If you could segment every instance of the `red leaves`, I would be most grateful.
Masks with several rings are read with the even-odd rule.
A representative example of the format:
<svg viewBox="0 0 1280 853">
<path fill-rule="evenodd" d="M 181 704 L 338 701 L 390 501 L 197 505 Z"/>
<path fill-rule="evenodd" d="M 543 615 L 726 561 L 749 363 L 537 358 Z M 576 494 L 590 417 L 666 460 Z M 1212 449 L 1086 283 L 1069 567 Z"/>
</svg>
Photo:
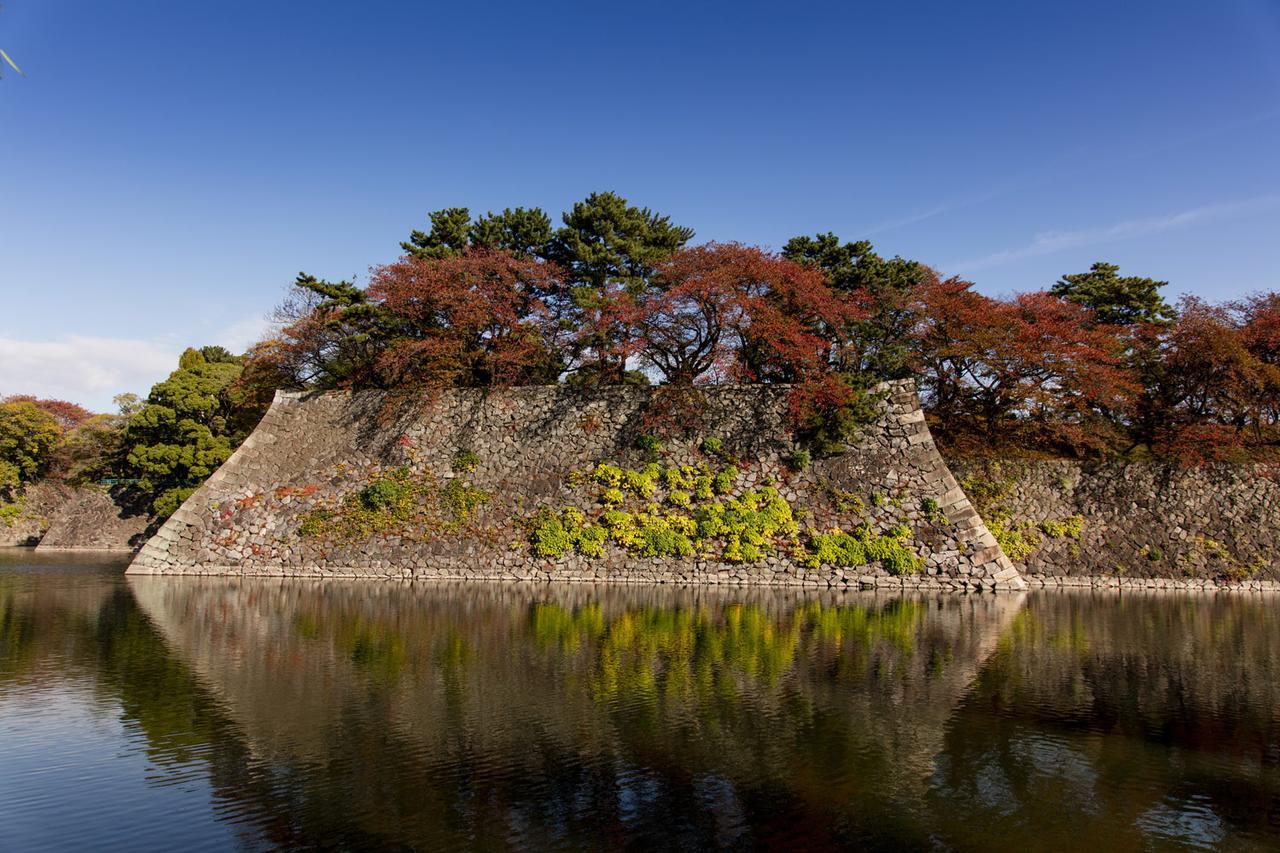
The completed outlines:
<svg viewBox="0 0 1280 853">
<path fill-rule="evenodd" d="M 73 429 L 93 416 L 91 412 L 77 404 L 65 400 L 37 398 L 33 395 L 11 395 L 0 400 L 4 404 L 24 402 L 29 403 L 53 417 L 64 431 Z"/>
<path fill-rule="evenodd" d="M 682 250 L 659 266 L 652 283 L 638 294 L 614 293 L 585 334 L 594 339 L 608 337 L 622 341 L 615 355 L 621 357 L 637 356 L 673 385 L 736 380 L 794 380 L 819 374 L 829 367 L 834 349 L 839 346 L 837 331 L 851 319 L 860 316 L 855 307 L 828 287 L 821 273 L 751 246 L 714 243 Z"/>
<path fill-rule="evenodd" d="M 368 292 L 371 300 L 380 304 L 403 324 L 403 335 L 379 356 L 375 369 L 387 385 L 413 385 L 433 387 L 507 385 L 554 381 L 554 358 L 544 338 L 550 319 L 539 294 L 554 291 L 560 284 L 555 266 L 516 258 L 504 252 L 476 250 L 466 254 L 439 259 L 406 258 L 375 270 Z"/>
<path fill-rule="evenodd" d="M 935 276 L 920 289 L 922 322 L 917 331 L 917 346 L 923 370 L 926 395 L 943 433 L 973 431 L 994 443 L 1030 431 L 1053 446 L 1081 448 L 1089 445 L 1097 433 L 1083 426 L 1104 411 L 1111 418 L 1130 410 L 1136 385 L 1122 368 L 1119 357 L 1121 345 L 1110 327 L 1094 325 L 1089 310 L 1044 292 L 1021 294 L 1010 300 L 994 300 L 973 290 L 971 283 L 958 279 L 938 280 Z"/>
</svg>

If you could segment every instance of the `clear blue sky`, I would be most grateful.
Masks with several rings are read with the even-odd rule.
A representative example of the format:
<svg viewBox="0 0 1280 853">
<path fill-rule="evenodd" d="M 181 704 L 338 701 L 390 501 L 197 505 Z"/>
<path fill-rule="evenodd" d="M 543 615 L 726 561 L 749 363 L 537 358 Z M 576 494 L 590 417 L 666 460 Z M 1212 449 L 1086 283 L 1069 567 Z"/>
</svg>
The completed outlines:
<svg viewBox="0 0 1280 853">
<path fill-rule="evenodd" d="M 0 44 L 28 75 L 0 80 L 0 392 L 32 391 L 103 407 L 117 390 L 146 391 L 186 343 L 246 344 L 299 269 L 330 277 L 355 276 L 397 255 L 399 240 L 439 206 L 542 206 L 554 215 L 592 190 L 611 189 L 697 229 L 697 240 L 732 239 L 778 247 L 791 235 L 829 230 L 973 279 L 988 294 L 1038 289 L 1101 258 L 1173 282 L 1170 289 L 1220 299 L 1280 286 L 1280 1 L 1133 2 L 553 3 L 230 2 L 7 0 L 0 14 Z"/>
</svg>

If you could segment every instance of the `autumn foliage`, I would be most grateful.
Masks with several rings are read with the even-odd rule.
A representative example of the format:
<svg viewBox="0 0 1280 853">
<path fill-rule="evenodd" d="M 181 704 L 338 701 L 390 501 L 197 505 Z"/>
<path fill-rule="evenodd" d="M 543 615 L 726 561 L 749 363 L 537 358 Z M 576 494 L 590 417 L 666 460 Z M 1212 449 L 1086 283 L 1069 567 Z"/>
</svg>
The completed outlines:
<svg viewBox="0 0 1280 853">
<path fill-rule="evenodd" d="M 782 254 L 731 242 L 682 246 L 689 234 L 644 211 L 619 208 L 634 235 L 625 243 L 589 215 L 551 237 L 548 223 L 512 211 L 471 224 L 461 209 L 440 218 L 400 261 L 373 269 L 367 288 L 299 276 L 297 296 L 283 311 L 281 334 L 253 350 L 243 383 L 261 386 L 428 389 L 563 383 L 659 382 L 671 387 L 670 400 L 697 400 L 696 386 L 726 382 L 787 384 L 793 426 L 821 452 L 844 442 L 873 411 L 871 389 L 881 380 L 914 376 L 937 438 L 955 453 L 1020 452 L 1081 457 L 1161 455 L 1191 461 L 1268 456 L 1280 436 L 1280 295 L 1272 293 L 1220 306 L 1189 298 L 1172 307 L 1159 295 L 1164 282 L 1120 274 L 1114 265 L 1099 263 L 1048 288 L 996 298 L 914 262 L 879 257 L 867 242 L 843 244 L 831 234 L 792 240 Z M 679 423 L 678 413 L 663 410 L 660 421 Z"/>
</svg>

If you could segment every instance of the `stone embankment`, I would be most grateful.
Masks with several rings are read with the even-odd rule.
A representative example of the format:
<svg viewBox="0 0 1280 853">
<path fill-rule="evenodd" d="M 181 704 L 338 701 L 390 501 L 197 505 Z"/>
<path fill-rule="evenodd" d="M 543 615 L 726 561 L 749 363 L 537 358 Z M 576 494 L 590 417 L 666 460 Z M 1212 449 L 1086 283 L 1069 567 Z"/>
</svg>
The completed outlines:
<svg viewBox="0 0 1280 853">
<path fill-rule="evenodd" d="M 1280 590 L 1280 465 L 1228 464 L 1188 467 L 1158 462 L 1086 463 L 1057 460 L 952 460 L 951 468 L 1030 586 L 1099 587 L 1126 589 L 1211 589 Z"/>
<path fill-rule="evenodd" d="M 283 575 L 834 586 L 917 587 L 955 589 L 1023 588 L 1021 580 L 937 452 L 911 382 L 885 385 L 877 419 L 844 454 L 810 461 L 787 426 L 788 389 L 775 386 L 720 386 L 687 392 L 618 387 L 588 392 L 562 387 L 447 391 L 425 400 L 398 401 L 381 392 L 280 393 L 254 433 L 145 545 L 128 571 L 135 574 Z"/>
<path fill-rule="evenodd" d="M 120 503 L 106 489 L 94 486 L 74 487 L 59 483 L 43 482 L 29 487 L 24 495 L 21 513 L 9 523 L 0 522 L 0 546 L 36 546 L 40 550 L 133 552 L 142 546 L 150 519 L 147 515 Z"/>
</svg>

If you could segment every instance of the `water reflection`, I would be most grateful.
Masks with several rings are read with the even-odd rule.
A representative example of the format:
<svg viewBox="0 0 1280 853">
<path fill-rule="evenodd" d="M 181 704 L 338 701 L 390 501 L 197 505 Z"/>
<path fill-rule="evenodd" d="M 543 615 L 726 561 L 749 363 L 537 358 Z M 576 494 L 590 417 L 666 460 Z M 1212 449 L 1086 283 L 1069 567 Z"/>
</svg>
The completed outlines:
<svg viewBox="0 0 1280 853">
<path fill-rule="evenodd" d="M 1280 626 L 1269 598 L 943 597 L 587 587 L 463 586 L 142 577 L 4 569 L 0 563 L 0 738 L 28 744 L 83 736 L 37 716 L 50 690 L 70 690 L 68 702 L 118 719 L 116 788 L 142 773 L 147 789 L 129 802 L 164 796 L 186 846 L 499 847 L 775 846 L 974 849 L 1068 846 L 1266 846 L 1280 829 Z M 0 794 L 67 771 L 41 764 L 36 747 L 0 765 Z M 31 794 L 23 804 L 0 800 L 0 846 L 39 837 L 8 822 L 17 812 L 56 808 Z M 82 825 L 83 841 L 125 847 L 138 833 L 117 821 L 119 837 Z M 104 795 L 84 790 L 79 807 Z M 144 771 L 122 760 L 144 755 Z"/>
</svg>

